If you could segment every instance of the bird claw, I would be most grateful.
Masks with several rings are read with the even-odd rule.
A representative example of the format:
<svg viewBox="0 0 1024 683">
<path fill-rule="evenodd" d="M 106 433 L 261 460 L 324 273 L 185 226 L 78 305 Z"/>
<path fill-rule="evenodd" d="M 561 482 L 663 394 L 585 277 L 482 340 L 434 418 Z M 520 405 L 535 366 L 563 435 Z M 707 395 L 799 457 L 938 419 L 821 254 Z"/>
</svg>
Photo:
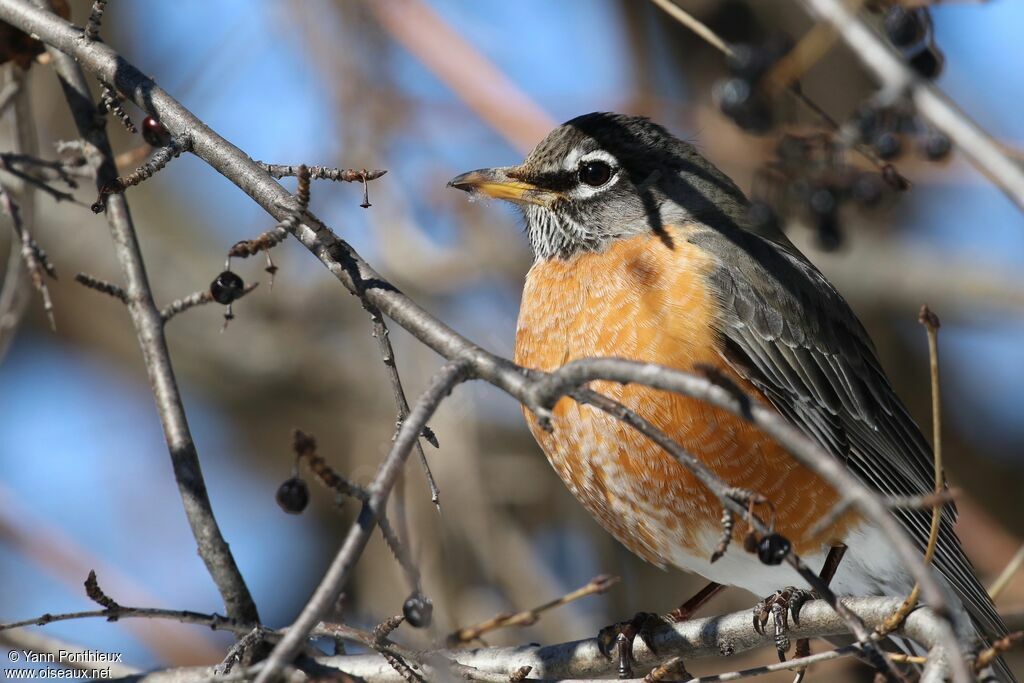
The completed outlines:
<svg viewBox="0 0 1024 683">
<path fill-rule="evenodd" d="M 756 632 L 762 635 L 766 635 L 766 627 L 769 621 L 773 622 L 774 630 L 774 641 L 780 661 L 785 661 L 786 653 L 791 645 L 788 635 L 790 617 L 794 624 L 799 624 L 799 613 L 804 603 L 814 597 L 812 592 L 794 587 L 787 587 L 778 591 L 757 603 L 753 609 L 753 626 Z"/>
<path fill-rule="evenodd" d="M 616 653 L 618 660 L 618 677 L 623 678 L 632 678 L 632 667 L 634 663 L 633 648 L 634 641 L 638 636 L 651 652 L 655 652 L 653 641 L 654 631 L 665 625 L 665 620 L 657 614 L 646 612 L 639 612 L 630 620 L 621 622 L 602 628 L 597 637 L 600 652 L 609 659 Z"/>
</svg>

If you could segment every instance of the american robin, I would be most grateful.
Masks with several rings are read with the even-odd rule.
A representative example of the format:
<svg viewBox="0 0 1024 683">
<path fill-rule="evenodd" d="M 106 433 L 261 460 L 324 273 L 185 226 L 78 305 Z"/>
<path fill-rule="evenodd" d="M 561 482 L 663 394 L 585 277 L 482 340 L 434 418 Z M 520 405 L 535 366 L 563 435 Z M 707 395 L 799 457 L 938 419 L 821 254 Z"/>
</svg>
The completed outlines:
<svg viewBox="0 0 1024 683">
<path fill-rule="evenodd" d="M 767 404 L 837 457 L 865 484 L 886 495 L 921 495 L 934 489 L 932 450 L 890 384 L 862 324 L 837 290 L 781 232 L 755 234 L 746 218 L 748 201 L 737 186 L 693 147 L 646 118 L 594 112 L 574 119 L 552 131 L 519 166 L 475 170 L 452 179 L 452 187 L 510 201 L 522 209 L 535 260 L 526 278 L 518 321 L 515 360 L 524 366 L 549 372 L 576 358 L 611 356 L 649 362 L 688 371 L 709 366 Z M 806 585 L 788 565 L 766 566 L 754 555 L 735 548 L 712 564 L 711 558 L 722 534 L 720 502 L 689 471 L 645 437 L 605 413 L 563 397 L 553 409 L 552 432 L 544 431 L 530 411 L 524 411 L 533 435 L 570 491 L 619 542 L 650 563 L 692 571 L 714 582 L 768 595 L 783 586 Z M 830 584 L 838 594 L 905 596 L 914 583 L 877 528 L 855 512 L 842 515 L 826 528 L 814 530 L 841 498 L 836 491 L 750 423 L 700 401 L 639 386 L 595 381 L 591 387 L 633 409 L 699 458 L 727 484 L 763 495 L 774 509 L 774 528 L 812 568 L 821 568 L 831 547 L 849 548 Z M 950 505 L 943 513 L 934 565 L 980 635 L 992 639 L 1007 631 L 954 533 L 955 511 Z M 928 541 L 930 510 L 899 510 L 894 513 L 922 550 Z"/>
</svg>

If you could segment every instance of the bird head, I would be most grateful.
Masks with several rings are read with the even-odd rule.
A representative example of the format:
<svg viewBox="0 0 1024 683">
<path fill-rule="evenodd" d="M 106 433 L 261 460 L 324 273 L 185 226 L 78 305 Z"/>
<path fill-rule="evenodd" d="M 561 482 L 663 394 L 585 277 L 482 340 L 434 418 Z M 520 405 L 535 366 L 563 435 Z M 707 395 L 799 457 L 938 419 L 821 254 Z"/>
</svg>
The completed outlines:
<svg viewBox="0 0 1024 683">
<path fill-rule="evenodd" d="M 584 251 L 600 251 L 615 240 L 652 232 L 663 232 L 666 225 L 692 221 L 735 225 L 742 220 L 747 199 L 731 181 L 692 146 L 670 134 L 666 129 L 642 117 L 608 113 L 592 113 L 572 119 L 551 132 L 519 166 L 478 169 L 453 178 L 448 186 L 512 202 L 523 210 L 529 239 L 536 259 L 567 258 Z"/>
</svg>

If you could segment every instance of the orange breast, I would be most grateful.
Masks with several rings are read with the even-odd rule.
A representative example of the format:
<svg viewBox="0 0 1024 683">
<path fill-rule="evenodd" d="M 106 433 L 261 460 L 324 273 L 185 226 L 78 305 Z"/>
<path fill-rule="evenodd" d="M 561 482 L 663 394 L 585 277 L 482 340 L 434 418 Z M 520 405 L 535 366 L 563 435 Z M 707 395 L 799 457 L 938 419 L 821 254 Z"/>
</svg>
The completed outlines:
<svg viewBox="0 0 1024 683">
<path fill-rule="evenodd" d="M 647 236 L 617 241 L 604 252 L 580 254 L 570 259 L 537 262 L 527 276 L 519 318 L 515 361 L 532 369 L 551 370 L 579 357 L 610 356 L 653 362 L 691 372 L 697 363 L 712 364 L 756 396 L 756 390 L 728 368 L 719 354 L 714 322 L 717 304 L 704 282 L 713 258 L 685 240 L 685 230 L 669 227 L 669 241 Z M 531 413 L 525 412 L 531 431 L 569 489 L 611 534 L 635 553 L 657 565 L 671 564 L 680 553 L 709 557 L 720 535 L 721 504 L 690 472 L 646 438 L 605 414 L 564 397 L 554 408 L 553 433 L 540 429 Z M 813 539 L 805 531 L 839 499 L 834 490 L 794 461 L 784 450 L 744 420 L 695 400 L 635 385 L 596 382 L 591 387 L 625 404 L 671 436 L 730 484 L 766 495 L 774 503 L 777 530 L 791 539 L 798 554 L 819 550 L 823 543 L 842 536 L 838 526 Z M 737 537 L 746 531 L 742 523 L 736 524 Z"/>
</svg>

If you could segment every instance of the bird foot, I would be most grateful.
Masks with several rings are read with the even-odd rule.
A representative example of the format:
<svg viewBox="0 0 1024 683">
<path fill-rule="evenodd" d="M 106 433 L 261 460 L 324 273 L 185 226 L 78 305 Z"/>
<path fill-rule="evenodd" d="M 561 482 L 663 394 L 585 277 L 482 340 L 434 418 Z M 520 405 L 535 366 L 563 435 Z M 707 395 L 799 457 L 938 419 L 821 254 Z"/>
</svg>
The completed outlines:
<svg viewBox="0 0 1024 683">
<path fill-rule="evenodd" d="M 633 655 L 633 647 L 635 639 L 639 637 L 649 650 L 655 651 L 653 644 L 653 635 L 656 630 L 665 626 L 666 620 L 659 615 L 647 612 L 639 612 L 630 620 L 621 622 L 602 628 L 598 635 L 598 648 L 604 656 L 611 659 L 614 653 L 618 660 L 618 678 L 633 678 L 632 667 L 635 661 Z"/>
<path fill-rule="evenodd" d="M 602 629 L 598 636 L 599 649 L 606 657 L 611 658 L 613 649 L 617 651 L 618 661 L 618 674 L 620 678 L 632 678 L 633 646 L 636 637 L 640 637 L 650 651 L 655 652 L 652 636 L 656 630 L 667 625 L 685 621 L 710 600 L 725 589 L 723 585 L 711 582 L 684 603 L 664 616 L 642 612 L 637 614 L 631 620 L 612 625 Z M 656 680 L 668 680 L 663 677 L 675 672 L 684 677 L 679 680 L 689 680 L 689 676 L 681 659 L 675 658 L 661 668 L 663 669 Z"/>
<path fill-rule="evenodd" d="M 799 613 L 803 604 L 815 597 L 811 591 L 790 587 L 786 587 L 765 598 L 756 604 L 753 609 L 753 624 L 755 631 L 763 635 L 770 620 L 773 625 L 775 646 L 780 660 L 784 662 L 791 643 L 788 636 L 789 624 L 789 619 L 792 618 L 794 624 L 799 624 Z"/>
</svg>

